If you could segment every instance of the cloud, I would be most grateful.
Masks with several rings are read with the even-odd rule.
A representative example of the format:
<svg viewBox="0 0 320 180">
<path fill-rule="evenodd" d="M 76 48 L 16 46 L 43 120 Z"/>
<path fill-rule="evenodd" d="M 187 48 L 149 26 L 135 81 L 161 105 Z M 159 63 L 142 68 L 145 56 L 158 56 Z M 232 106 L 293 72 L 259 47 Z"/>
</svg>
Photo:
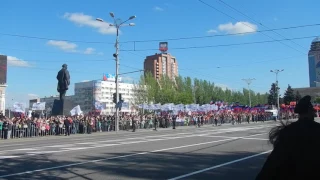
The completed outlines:
<svg viewBox="0 0 320 180">
<path fill-rule="evenodd" d="M 258 26 L 254 24 L 247 22 L 243 22 L 239 21 L 241 22 L 236 22 L 235 24 L 229 23 L 224 24 L 220 24 L 218 27 L 219 30 L 230 34 L 241 33 L 253 33 L 257 31 L 258 30 Z"/>
<path fill-rule="evenodd" d="M 115 34 L 116 32 L 116 28 L 110 26 L 110 23 L 106 22 L 100 22 L 96 20 L 96 19 L 89 15 L 86 15 L 82 13 L 65 13 L 64 16 L 64 18 L 80 26 L 84 26 L 91 27 L 96 29 L 102 34 Z"/>
<path fill-rule="evenodd" d="M 164 9 L 158 6 L 156 6 L 152 9 L 155 11 L 159 11 L 157 12 L 164 11 Z"/>
<path fill-rule="evenodd" d="M 61 41 L 49 40 L 47 43 L 48 45 L 56 47 L 64 51 L 69 52 L 76 52 L 77 46 L 76 44 L 65 41 Z"/>
<path fill-rule="evenodd" d="M 84 52 L 84 54 L 91 54 L 95 53 L 95 49 L 93 48 L 87 48 Z"/>
<path fill-rule="evenodd" d="M 80 82 L 88 82 L 92 80 L 90 80 L 83 80 Z"/>
<path fill-rule="evenodd" d="M 66 52 L 78 53 L 90 55 L 93 54 L 99 55 L 103 55 L 103 53 L 96 53 L 96 50 L 93 48 L 89 47 L 84 50 L 78 50 L 78 45 L 74 43 L 72 43 L 65 41 L 61 41 L 49 40 L 46 44 L 57 48 Z"/>
<path fill-rule="evenodd" d="M 211 34 L 219 32 L 217 30 L 211 29 L 207 31 L 207 33 Z"/>
<path fill-rule="evenodd" d="M 8 66 L 23 67 L 31 67 L 31 64 L 30 63 L 26 61 L 13 56 L 7 56 L 7 58 Z"/>
</svg>

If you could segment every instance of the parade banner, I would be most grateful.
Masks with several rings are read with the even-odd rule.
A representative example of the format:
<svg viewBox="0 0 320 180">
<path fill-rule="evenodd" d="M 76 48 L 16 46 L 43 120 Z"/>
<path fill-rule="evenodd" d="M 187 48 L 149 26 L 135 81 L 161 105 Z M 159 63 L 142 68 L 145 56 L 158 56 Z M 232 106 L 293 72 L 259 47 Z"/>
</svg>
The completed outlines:
<svg viewBox="0 0 320 180">
<path fill-rule="evenodd" d="M 129 110 L 129 102 L 124 102 L 123 101 L 121 110 Z"/>
<path fill-rule="evenodd" d="M 45 108 L 46 102 L 36 102 L 38 103 L 33 103 L 32 108 L 32 110 L 41 110 L 41 111 L 45 110 Z"/>
<path fill-rule="evenodd" d="M 106 108 L 106 103 L 104 102 L 95 101 L 94 105 L 96 110 L 105 110 Z"/>
<path fill-rule="evenodd" d="M 78 115 L 84 114 L 83 113 L 81 110 L 80 105 L 77 105 L 77 106 L 73 108 L 70 112 L 71 116 Z"/>
<path fill-rule="evenodd" d="M 13 112 L 25 113 L 25 104 L 23 103 L 16 102 L 12 105 L 14 106 L 11 108 L 12 113 Z"/>
</svg>

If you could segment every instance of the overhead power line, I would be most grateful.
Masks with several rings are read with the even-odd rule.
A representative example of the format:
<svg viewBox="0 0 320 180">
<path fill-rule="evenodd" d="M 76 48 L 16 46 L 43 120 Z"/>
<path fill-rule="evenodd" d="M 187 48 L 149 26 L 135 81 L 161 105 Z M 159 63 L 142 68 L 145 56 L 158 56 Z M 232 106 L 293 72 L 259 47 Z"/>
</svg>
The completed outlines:
<svg viewBox="0 0 320 180">
<path fill-rule="evenodd" d="M 198 46 L 180 47 L 171 47 L 170 49 L 180 50 L 189 49 L 200 49 L 207 48 L 222 47 L 237 46 L 244 45 L 261 44 L 266 43 L 279 42 L 293 40 L 305 39 L 319 37 L 316 35 L 312 35 L 314 36 L 297 37 L 293 38 L 279 39 L 270 40 L 262 41 L 249 42 L 243 43 L 223 44 L 218 45 L 214 45 Z M 154 51 L 159 49 L 136 49 L 134 50 L 121 50 L 124 51 Z"/>
<path fill-rule="evenodd" d="M 221 13 L 229 17 L 234 20 L 235 20 L 248 27 L 254 30 L 256 29 L 247 24 L 242 22 L 236 18 L 224 12 L 209 4 L 201 0 L 197 0 L 201 3 Z M 276 41 L 278 42 L 285 46 L 286 46 L 294 50 L 303 54 L 306 54 L 306 52 L 303 52 L 295 48 L 280 41 Z M 274 38 L 263 32 L 262 33 L 262 34 L 270 38 L 271 39 L 275 40 Z"/>
<path fill-rule="evenodd" d="M 180 37 L 174 38 L 154 39 L 140 40 L 122 41 L 119 43 L 139 43 L 148 42 L 167 41 L 187 40 L 194 39 L 199 39 L 208 38 L 219 37 L 230 36 L 239 35 L 252 34 L 253 32 L 241 32 L 243 33 L 238 33 L 220 34 L 201 36 L 194 36 Z M 52 40 L 61 41 L 76 42 L 80 43 L 97 44 L 110 44 L 114 45 L 115 43 L 114 42 L 94 41 L 84 41 L 69 39 L 62 39 L 52 38 L 42 37 L 23 35 L 4 33 L 0 33 L 0 35 L 7 36 L 17 37 L 22 38 L 36 39 L 43 40 Z M 264 30 L 260 30 L 256 31 L 253 33 L 258 33 L 274 31 L 285 30 L 302 28 L 318 26 L 320 25 L 320 23 L 315 23 L 317 24 L 313 24 L 301 25 L 293 26 L 278 28 Z"/>
<path fill-rule="evenodd" d="M 236 67 L 243 66 L 247 66 L 251 64 L 256 64 L 270 62 L 275 61 L 279 61 L 284 60 L 291 59 L 304 56 L 305 55 L 301 55 L 297 56 L 284 57 L 273 59 L 273 58 L 269 60 L 255 61 L 247 62 L 240 64 L 231 65 L 221 66 L 216 66 L 200 68 L 197 67 L 196 69 L 199 70 L 218 69 L 223 68 Z M 196 70 L 193 68 L 189 68 L 187 69 L 183 69 L 186 70 Z"/>
<path fill-rule="evenodd" d="M 284 38 L 286 38 L 286 37 L 279 33 L 274 30 L 271 29 L 260 22 L 259 22 L 253 18 L 250 17 L 244 13 L 234 7 L 222 0 L 217 0 L 220 2 L 230 8 L 244 16 L 259 24 L 264 27 L 270 30 L 276 34 Z M 293 41 L 290 41 L 293 43 L 305 49 L 306 48 L 301 45 Z"/>
</svg>

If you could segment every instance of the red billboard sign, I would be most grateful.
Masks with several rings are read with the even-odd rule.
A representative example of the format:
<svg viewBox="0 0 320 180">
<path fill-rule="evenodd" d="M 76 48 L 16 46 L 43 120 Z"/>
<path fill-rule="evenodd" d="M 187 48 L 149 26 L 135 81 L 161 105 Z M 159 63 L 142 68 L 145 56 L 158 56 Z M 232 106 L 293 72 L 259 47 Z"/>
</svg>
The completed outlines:
<svg viewBox="0 0 320 180">
<path fill-rule="evenodd" d="M 167 52 L 168 48 L 168 42 L 160 42 L 159 45 L 159 49 L 162 53 Z"/>
</svg>

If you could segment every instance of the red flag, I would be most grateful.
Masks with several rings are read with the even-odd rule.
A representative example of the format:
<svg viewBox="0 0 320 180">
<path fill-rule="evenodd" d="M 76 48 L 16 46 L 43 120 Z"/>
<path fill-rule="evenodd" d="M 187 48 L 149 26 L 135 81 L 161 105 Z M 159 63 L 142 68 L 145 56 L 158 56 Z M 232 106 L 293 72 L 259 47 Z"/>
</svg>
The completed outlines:
<svg viewBox="0 0 320 180">
<path fill-rule="evenodd" d="M 107 81 L 107 78 L 105 74 L 103 76 L 103 81 Z"/>
</svg>

